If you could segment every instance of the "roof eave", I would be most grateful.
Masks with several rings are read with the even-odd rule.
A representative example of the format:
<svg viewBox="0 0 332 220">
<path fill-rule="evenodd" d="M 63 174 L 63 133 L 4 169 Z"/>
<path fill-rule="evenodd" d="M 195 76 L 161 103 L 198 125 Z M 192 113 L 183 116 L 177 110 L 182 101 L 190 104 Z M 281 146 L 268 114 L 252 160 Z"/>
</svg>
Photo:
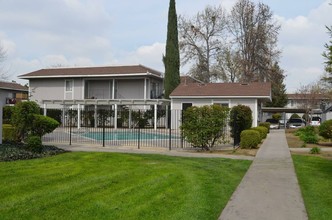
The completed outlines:
<svg viewBox="0 0 332 220">
<path fill-rule="evenodd" d="M 122 74 L 98 74 L 80 75 L 60 75 L 44 76 L 25 76 L 23 75 L 17 77 L 20 79 L 32 79 L 51 78 L 83 78 L 102 77 L 114 77 L 133 76 L 151 76 L 159 78 L 163 78 L 162 76 L 148 72 L 146 73 L 132 73 L 126 74 L 128 73 Z"/>
<path fill-rule="evenodd" d="M 29 91 L 27 87 L 27 89 L 20 89 L 14 88 L 4 87 L 0 87 L 0 89 L 6 90 L 19 91 L 28 92 Z"/>
<path fill-rule="evenodd" d="M 193 98 L 197 99 L 212 98 L 235 98 L 237 99 L 242 98 L 246 98 L 263 99 L 267 99 L 271 100 L 271 97 L 269 96 L 176 96 L 172 95 L 174 96 L 170 96 L 170 98 L 177 99 Z"/>
</svg>

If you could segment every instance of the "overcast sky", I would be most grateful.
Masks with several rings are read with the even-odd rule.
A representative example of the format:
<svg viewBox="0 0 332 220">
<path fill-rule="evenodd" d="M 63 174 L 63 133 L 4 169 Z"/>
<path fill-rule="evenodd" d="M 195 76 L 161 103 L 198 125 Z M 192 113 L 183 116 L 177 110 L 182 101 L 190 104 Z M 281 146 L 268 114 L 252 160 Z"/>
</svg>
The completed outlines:
<svg viewBox="0 0 332 220">
<path fill-rule="evenodd" d="M 10 75 L 10 80 L 17 80 L 21 83 L 27 83 L 16 76 L 43 68 L 48 68 L 55 65 L 70 66 L 93 66 L 142 64 L 163 72 L 162 54 L 164 53 L 165 47 L 168 5 L 169 0 L 142 0 L 138 1 L 128 0 L 22 0 L 0 0 L 0 37 L 1 45 L 7 50 L 7 59 L 5 63 L 5 67 Z M 287 77 L 285 82 L 288 92 L 293 92 L 302 85 L 317 81 L 323 72 L 323 59 L 321 55 L 324 50 L 324 46 L 329 40 L 325 25 L 332 25 L 332 8 L 329 4 L 332 0 L 260 0 L 265 4 L 269 5 L 282 27 L 279 37 L 279 47 L 283 51 L 280 65 L 286 72 Z M 229 10 L 236 0 L 176 0 L 177 15 L 191 16 L 204 9 L 206 5 L 221 5 Z"/>
</svg>

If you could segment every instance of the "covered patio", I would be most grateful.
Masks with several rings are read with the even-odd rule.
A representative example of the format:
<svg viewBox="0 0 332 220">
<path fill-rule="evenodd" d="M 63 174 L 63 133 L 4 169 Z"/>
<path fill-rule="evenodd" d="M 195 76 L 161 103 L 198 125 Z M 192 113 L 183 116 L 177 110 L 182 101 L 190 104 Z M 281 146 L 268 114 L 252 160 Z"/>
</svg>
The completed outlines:
<svg viewBox="0 0 332 220">
<path fill-rule="evenodd" d="M 166 113 L 165 117 L 165 121 L 167 122 L 169 117 L 169 112 L 170 100 L 162 99 L 75 99 L 73 100 L 42 100 L 43 112 L 44 115 L 47 115 L 47 110 L 54 108 L 62 109 L 63 112 L 62 117 L 62 121 L 64 121 L 64 111 L 67 109 L 77 110 L 77 129 L 80 129 L 82 123 L 81 110 L 83 110 L 87 107 L 93 106 L 94 112 L 93 114 L 94 118 L 94 127 L 97 127 L 97 112 L 98 108 L 110 107 L 111 110 L 114 111 L 114 119 L 118 119 L 119 107 L 126 106 L 129 111 L 129 117 L 128 124 L 129 128 L 133 127 L 132 120 L 132 114 L 133 110 L 149 110 L 153 107 L 153 118 L 154 130 L 157 130 L 157 119 L 158 117 L 157 112 L 158 108 L 164 108 Z M 118 121 L 114 120 L 114 129 L 118 129 Z M 165 123 L 165 127 L 167 129 L 168 123 Z"/>
</svg>

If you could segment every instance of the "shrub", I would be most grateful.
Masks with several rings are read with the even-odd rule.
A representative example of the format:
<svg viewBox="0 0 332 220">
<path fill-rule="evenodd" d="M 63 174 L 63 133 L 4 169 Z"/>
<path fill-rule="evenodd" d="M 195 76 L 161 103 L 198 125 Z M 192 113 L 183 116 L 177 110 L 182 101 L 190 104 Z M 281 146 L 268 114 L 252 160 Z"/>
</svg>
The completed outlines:
<svg viewBox="0 0 332 220">
<path fill-rule="evenodd" d="M 298 114 L 295 113 L 291 115 L 290 119 L 301 118 Z"/>
<path fill-rule="evenodd" d="M 317 135 L 301 135 L 300 138 L 303 142 L 304 140 L 304 143 L 314 144 L 318 143 L 318 139 Z"/>
<path fill-rule="evenodd" d="M 331 139 L 332 137 L 332 120 L 326 120 L 328 121 L 324 121 L 319 127 L 319 135 L 327 139 Z"/>
<path fill-rule="evenodd" d="M 59 122 L 58 122 L 54 119 L 47 116 L 39 115 L 35 114 L 33 118 L 31 130 L 31 134 L 34 135 L 41 137 L 46 134 L 49 133 L 50 133 L 56 128 L 59 126 Z"/>
<path fill-rule="evenodd" d="M 276 113 L 272 115 L 272 118 L 278 120 L 282 119 L 281 118 L 281 114 L 280 113 Z"/>
<path fill-rule="evenodd" d="M 321 150 L 319 147 L 313 147 L 312 149 L 311 147 L 310 153 L 313 154 L 319 154 Z"/>
<path fill-rule="evenodd" d="M 235 141 L 240 141 L 240 135 L 242 131 L 247 129 L 251 128 L 253 119 L 252 118 L 252 112 L 250 108 L 250 107 L 243 105 L 239 105 L 232 107 L 232 108 L 230 112 L 230 119 L 229 124 L 231 128 L 231 136 L 234 137 Z"/>
<path fill-rule="evenodd" d="M 261 140 L 265 139 L 267 136 L 268 130 L 267 128 L 262 126 L 257 126 L 259 127 L 255 127 L 251 128 L 251 130 L 255 130 L 259 132 L 260 134 Z"/>
<path fill-rule="evenodd" d="M 183 135 L 187 141 L 191 143 L 195 147 L 200 147 L 203 149 L 208 150 L 214 146 L 217 140 L 221 138 L 224 139 L 225 130 L 227 125 L 227 120 L 229 112 L 228 108 L 217 105 L 210 105 L 212 106 L 192 107 L 188 108 L 183 114 L 183 121 L 181 127 L 180 127 Z"/>
<path fill-rule="evenodd" d="M 13 112 L 13 108 L 15 107 L 12 106 L 4 106 L 3 109 L 3 123 L 6 124 L 10 124 L 11 122 L 11 117 Z"/>
<path fill-rule="evenodd" d="M 25 102 L 21 102 L 15 105 L 12 116 L 11 121 L 12 125 L 14 126 L 16 135 L 18 140 L 23 140 L 31 129 L 32 127 L 32 122 L 34 119 L 34 114 L 38 114 L 39 112 L 39 107 L 37 103 L 32 101 L 29 101 Z"/>
<path fill-rule="evenodd" d="M 312 126 L 306 126 L 308 127 L 301 128 L 296 131 L 295 135 L 298 136 L 299 136 L 300 139 L 306 143 L 310 143 L 315 144 L 318 142 L 318 136 L 317 136 L 315 128 Z"/>
<path fill-rule="evenodd" d="M 258 145 L 261 141 L 260 133 L 256 130 L 243 130 L 241 133 L 241 138 L 240 147 L 243 148 L 248 149 L 257 148 Z"/>
<path fill-rule="evenodd" d="M 15 140 L 15 134 L 14 127 L 12 125 L 8 124 L 3 124 L 2 127 L 3 131 L 3 135 L 2 139 L 5 141 L 7 141 L 11 142 Z"/>
<path fill-rule="evenodd" d="M 270 123 L 268 122 L 263 122 L 259 123 L 260 128 L 261 127 L 264 127 L 268 129 L 268 134 L 270 131 Z"/>
<path fill-rule="evenodd" d="M 31 135 L 27 138 L 26 143 L 26 148 L 30 151 L 39 153 L 42 152 L 43 148 L 42 142 L 40 137 L 35 135 Z"/>
</svg>

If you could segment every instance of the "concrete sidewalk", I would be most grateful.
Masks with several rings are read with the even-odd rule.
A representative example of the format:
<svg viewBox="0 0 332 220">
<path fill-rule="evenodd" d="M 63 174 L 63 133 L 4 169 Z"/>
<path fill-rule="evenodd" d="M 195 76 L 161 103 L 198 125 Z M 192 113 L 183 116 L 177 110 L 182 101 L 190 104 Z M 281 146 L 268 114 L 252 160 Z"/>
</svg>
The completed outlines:
<svg viewBox="0 0 332 220">
<path fill-rule="evenodd" d="M 220 216 L 219 220 L 240 220 L 244 219 L 249 220 L 297 220 L 308 219 L 303 200 L 298 183 L 290 153 L 286 140 L 284 130 L 272 130 L 260 148 L 252 164 Z"/>
</svg>

